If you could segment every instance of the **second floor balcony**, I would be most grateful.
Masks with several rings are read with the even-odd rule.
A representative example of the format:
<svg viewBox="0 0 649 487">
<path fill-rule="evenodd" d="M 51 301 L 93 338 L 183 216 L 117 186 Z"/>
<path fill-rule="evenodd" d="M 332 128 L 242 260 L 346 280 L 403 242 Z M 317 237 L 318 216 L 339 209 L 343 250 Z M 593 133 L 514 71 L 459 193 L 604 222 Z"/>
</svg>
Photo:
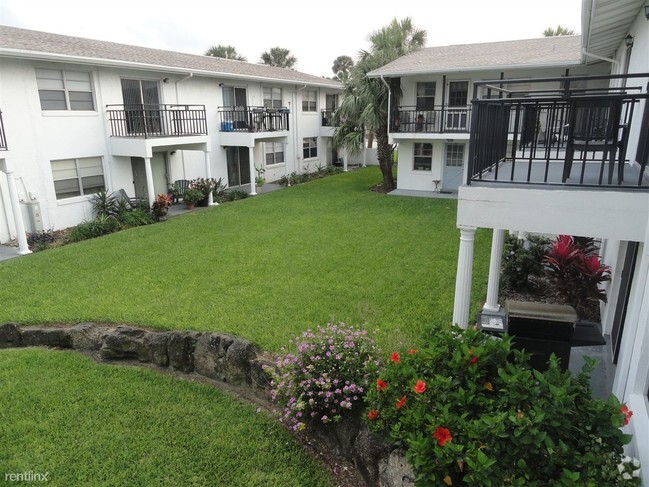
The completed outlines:
<svg viewBox="0 0 649 487">
<path fill-rule="evenodd" d="M 140 104 L 136 105 L 107 105 L 107 111 L 112 137 L 143 138 L 177 137 L 188 136 L 207 135 L 207 122 L 205 106 L 201 105 Z"/>
<path fill-rule="evenodd" d="M 290 110 L 284 107 L 278 108 L 252 107 L 239 106 L 235 107 L 218 107 L 220 126 L 220 132 L 265 132 L 288 131 Z"/>
<path fill-rule="evenodd" d="M 413 106 L 398 106 L 392 113 L 390 120 L 390 131 L 394 133 L 468 133 L 470 128 L 471 118 L 471 107 L 434 106 L 424 109 Z"/>
<path fill-rule="evenodd" d="M 649 131 L 649 109 L 645 100 L 643 113 L 641 101 L 649 98 L 646 86 L 636 78 L 648 78 L 647 73 L 632 75 L 574 77 L 497 81 L 475 82 L 467 184 L 502 184 L 649 190 L 649 179 L 645 172 L 649 151 L 646 135 Z M 494 91 L 503 93 L 498 99 L 491 96 Z M 526 85 L 525 91 L 515 91 L 520 84 Z"/>
<path fill-rule="evenodd" d="M 2 113 L 0 110 L 0 150 L 7 150 L 7 144 L 2 115 Z"/>
</svg>

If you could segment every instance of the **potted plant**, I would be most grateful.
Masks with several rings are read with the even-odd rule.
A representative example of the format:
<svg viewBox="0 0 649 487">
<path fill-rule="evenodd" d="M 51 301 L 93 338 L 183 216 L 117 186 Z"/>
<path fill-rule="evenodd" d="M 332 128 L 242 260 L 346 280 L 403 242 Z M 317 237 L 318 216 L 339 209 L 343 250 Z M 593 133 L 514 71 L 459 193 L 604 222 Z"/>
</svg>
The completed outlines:
<svg viewBox="0 0 649 487">
<path fill-rule="evenodd" d="M 200 190 L 193 188 L 189 188 L 184 192 L 183 200 L 187 206 L 188 209 L 194 209 L 196 203 L 204 198 L 204 194 Z"/>
<path fill-rule="evenodd" d="M 166 216 L 168 211 L 169 206 L 171 205 L 172 201 L 171 197 L 167 194 L 158 194 L 155 198 L 153 203 L 151 207 L 151 210 L 157 221 L 162 221 L 166 220 Z"/>
<path fill-rule="evenodd" d="M 257 173 L 257 175 L 255 178 L 256 191 L 261 193 L 263 186 L 266 182 L 264 175 L 265 171 L 265 168 L 255 166 L 255 169 Z"/>
</svg>

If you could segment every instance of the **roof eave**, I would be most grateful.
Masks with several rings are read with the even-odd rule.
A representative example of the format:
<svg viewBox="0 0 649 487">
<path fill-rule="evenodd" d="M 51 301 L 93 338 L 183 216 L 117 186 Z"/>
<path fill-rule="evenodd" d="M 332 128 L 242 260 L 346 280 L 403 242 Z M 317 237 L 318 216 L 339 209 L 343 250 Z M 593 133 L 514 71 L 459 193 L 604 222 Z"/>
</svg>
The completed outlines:
<svg viewBox="0 0 649 487">
<path fill-rule="evenodd" d="M 207 77 L 231 79 L 245 79 L 254 81 L 277 82 L 286 84 L 315 86 L 341 90 L 343 85 L 337 86 L 330 83 L 299 80 L 291 80 L 283 78 L 267 77 L 187 68 L 119 60 L 53 53 L 6 48 L 0 47 L 0 57 L 7 57 L 39 60 L 44 61 L 69 62 L 99 66 L 116 67 L 123 67 L 148 71 L 160 71 L 185 75 L 190 74 Z"/>
<path fill-rule="evenodd" d="M 367 73 L 368 77 L 378 78 L 382 76 L 384 77 L 407 76 L 414 75 L 437 74 L 456 72 L 479 71 L 501 70 L 512 69 L 549 68 L 582 65 L 583 63 L 581 59 L 572 61 L 537 64 L 523 64 L 503 65 L 481 66 L 463 67 L 439 69 L 427 69 L 417 70 L 381 72 L 380 69 Z"/>
</svg>

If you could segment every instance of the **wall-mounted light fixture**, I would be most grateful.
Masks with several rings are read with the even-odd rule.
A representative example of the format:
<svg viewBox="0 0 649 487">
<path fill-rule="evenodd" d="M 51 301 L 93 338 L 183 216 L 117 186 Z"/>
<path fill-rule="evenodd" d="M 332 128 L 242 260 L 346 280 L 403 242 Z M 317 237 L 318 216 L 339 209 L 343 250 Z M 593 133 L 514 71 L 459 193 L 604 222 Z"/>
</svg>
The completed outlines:
<svg viewBox="0 0 649 487">
<path fill-rule="evenodd" d="M 627 48 L 629 48 L 633 46 L 634 42 L 634 37 L 629 34 L 626 34 L 628 35 L 624 38 L 624 42 Z"/>
<path fill-rule="evenodd" d="M 169 82 L 169 78 L 164 78 L 163 80 L 163 84 L 164 82 L 165 84 Z"/>
<path fill-rule="evenodd" d="M 217 86 L 222 87 L 224 86 L 224 83 L 218 83 L 220 84 Z"/>
</svg>

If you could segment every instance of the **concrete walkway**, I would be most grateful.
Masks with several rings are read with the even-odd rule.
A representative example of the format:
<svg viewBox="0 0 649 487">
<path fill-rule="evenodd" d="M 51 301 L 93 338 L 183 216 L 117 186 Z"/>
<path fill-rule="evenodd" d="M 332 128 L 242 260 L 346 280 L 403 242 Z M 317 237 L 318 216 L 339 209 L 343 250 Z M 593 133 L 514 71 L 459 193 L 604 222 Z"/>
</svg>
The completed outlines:
<svg viewBox="0 0 649 487">
<path fill-rule="evenodd" d="M 405 196 L 418 197 L 431 198 L 454 199 L 458 198 L 457 192 L 440 192 L 430 191 L 416 190 L 396 189 L 388 193 L 388 195 L 397 196 Z"/>
<path fill-rule="evenodd" d="M 19 251 L 18 247 L 13 247 L 4 245 L 0 245 L 0 261 L 3 261 L 18 257 L 20 257 Z"/>
</svg>

